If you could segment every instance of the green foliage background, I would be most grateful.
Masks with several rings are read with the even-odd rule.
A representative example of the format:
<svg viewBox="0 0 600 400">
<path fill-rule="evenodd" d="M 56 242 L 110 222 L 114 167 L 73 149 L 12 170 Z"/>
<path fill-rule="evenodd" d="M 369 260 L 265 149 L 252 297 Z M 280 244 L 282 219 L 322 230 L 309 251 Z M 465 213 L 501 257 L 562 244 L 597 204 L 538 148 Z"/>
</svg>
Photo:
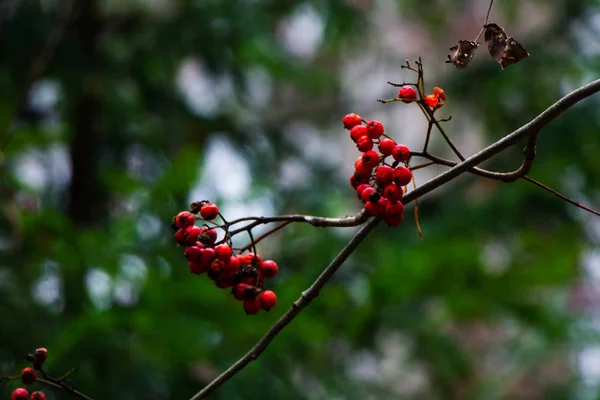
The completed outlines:
<svg viewBox="0 0 600 400">
<path fill-rule="evenodd" d="M 399 69 L 405 58 L 424 57 L 427 85 L 444 87 L 449 99 L 441 114 L 454 116 L 447 130 L 461 144 L 489 144 L 530 120 L 568 91 L 597 77 L 600 6 L 596 1 L 497 1 L 491 17 L 519 39 L 533 56 L 502 71 L 481 46 L 471 67 L 463 72 L 444 64 L 448 46 L 476 35 L 488 5 L 477 1 L 165 1 L 161 2 L 74 0 L 76 10 L 55 52 L 21 108 L 18 99 L 28 88 L 28 76 L 68 2 L 23 0 L 0 2 L 0 375 L 13 375 L 26 365 L 23 356 L 41 345 L 49 349 L 48 371 L 56 376 L 77 365 L 72 380 L 78 389 L 96 399 L 187 399 L 247 351 L 313 280 L 349 239 L 351 233 L 294 225 L 258 248 L 280 264 L 280 274 L 272 283 L 280 302 L 272 312 L 247 317 L 229 294 L 216 288 L 207 278 L 190 275 L 180 249 L 173 244 L 169 220 L 199 193 L 213 193 L 211 200 L 247 215 L 265 207 L 269 212 L 338 216 L 357 212 L 359 205 L 346 181 L 356 153 L 344 150 L 349 142 L 339 120 L 347 111 L 382 120 L 391 135 L 419 144 L 423 130 L 406 104 L 378 105 L 374 100 L 395 95 L 384 83 L 413 78 Z M 258 360 L 211 396 L 216 399 L 598 399 L 598 276 L 600 225 L 596 218 L 525 182 L 501 184 L 468 175 L 420 201 L 420 214 L 425 240 L 418 240 L 409 208 L 401 228 L 378 227 L 309 308 L 288 326 Z M 532 177 L 596 208 L 600 205 L 600 141 L 597 96 L 574 107 L 542 131 Z M 209 162 L 214 143 L 223 143 L 250 174 L 250 186 L 240 180 L 228 157 Z M 319 31 L 318 45 L 306 53 L 291 51 L 284 33 L 292 28 L 297 41 Z M 489 168 L 508 171 L 520 165 L 519 147 L 486 163 Z M 209 83 L 186 97 L 180 86 L 199 74 Z M 65 393 L 47 391 L 49 399 L 69 398 Z M 15 384 L 9 383 L 0 396 L 7 399 Z M 300 176 L 289 185 L 287 171 Z M 56 101 L 41 101 L 52 93 Z M 201 97 L 205 108 L 193 105 Z M 443 154 L 437 137 L 434 147 Z"/>
</svg>

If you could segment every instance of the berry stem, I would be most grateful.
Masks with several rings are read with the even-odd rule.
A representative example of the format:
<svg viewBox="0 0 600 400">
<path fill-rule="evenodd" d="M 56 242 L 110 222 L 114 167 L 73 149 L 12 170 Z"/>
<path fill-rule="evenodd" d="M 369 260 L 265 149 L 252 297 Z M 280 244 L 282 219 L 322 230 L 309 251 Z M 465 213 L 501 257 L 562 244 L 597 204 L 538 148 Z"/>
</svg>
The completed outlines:
<svg viewBox="0 0 600 400">
<path fill-rule="evenodd" d="M 254 244 L 258 244 L 260 241 L 274 233 L 282 229 L 291 223 L 291 221 L 287 221 L 271 229 L 260 236 L 254 240 Z M 249 244 L 239 249 L 239 252 L 242 253 L 248 250 L 252 247 L 252 243 L 249 243 Z"/>
</svg>

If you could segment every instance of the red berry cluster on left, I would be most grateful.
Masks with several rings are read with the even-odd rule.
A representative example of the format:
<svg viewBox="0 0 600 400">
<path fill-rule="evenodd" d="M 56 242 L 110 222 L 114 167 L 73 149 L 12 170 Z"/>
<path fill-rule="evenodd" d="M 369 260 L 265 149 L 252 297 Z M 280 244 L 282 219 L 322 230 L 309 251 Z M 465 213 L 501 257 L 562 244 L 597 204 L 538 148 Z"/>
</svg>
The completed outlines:
<svg viewBox="0 0 600 400">
<path fill-rule="evenodd" d="M 403 186 L 408 185 L 412 179 L 412 173 L 406 164 L 410 156 L 410 151 L 406 145 L 398 144 L 386 134 L 382 123 L 374 120 L 369 121 L 364 124 L 362 118 L 355 113 L 345 115 L 342 121 L 345 128 L 350 131 L 350 137 L 356 144 L 359 151 L 363 153 L 355 162 L 355 170 L 350 179 L 350 184 L 356 191 L 359 198 L 364 202 L 367 212 L 372 216 L 380 216 L 388 226 L 398 226 L 402 221 L 404 206 L 401 200 L 404 194 Z M 390 165 L 385 161 L 389 155 L 393 159 Z M 373 149 L 377 144 L 377 151 Z"/>
<path fill-rule="evenodd" d="M 33 355 L 29 354 L 26 358 L 33 363 L 33 368 L 27 367 L 22 370 L 20 376 L 21 380 L 24 385 L 31 385 L 37 381 L 36 369 L 40 369 L 43 365 L 47 357 L 48 351 L 44 348 L 37 348 Z M 24 388 L 17 388 L 12 393 L 11 400 L 45 400 L 46 397 L 44 393 L 40 391 L 33 392 L 30 398 L 28 390 Z"/>
<path fill-rule="evenodd" d="M 259 255 L 251 252 L 246 254 L 235 254 L 227 234 L 226 239 L 217 243 L 217 233 L 214 227 L 223 228 L 220 226 L 210 227 L 206 225 L 199 227 L 195 225 L 196 219 L 210 221 L 221 215 L 216 205 L 207 201 L 191 203 L 190 211 L 182 211 L 173 218 L 173 227 L 176 231 L 174 238 L 179 245 L 186 246 L 184 254 L 191 272 L 198 275 L 205 273 L 221 289 L 231 288 L 231 292 L 236 300 L 243 301 L 243 307 L 247 314 L 256 314 L 262 309 L 268 311 L 276 305 L 277 299 L 275 293 L 269 290 L 264 290 L 265 279 L 272 278 L 278 273 L 278 265 L 272 260 L 263 260 Z"/>
</svg>

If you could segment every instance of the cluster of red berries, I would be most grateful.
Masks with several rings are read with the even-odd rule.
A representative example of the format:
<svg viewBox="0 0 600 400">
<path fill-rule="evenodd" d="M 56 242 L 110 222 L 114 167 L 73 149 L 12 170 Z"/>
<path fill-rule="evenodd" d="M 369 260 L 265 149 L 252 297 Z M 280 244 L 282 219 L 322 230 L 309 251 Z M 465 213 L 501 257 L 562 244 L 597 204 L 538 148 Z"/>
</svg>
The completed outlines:
<svg viewBox="0 0 600 400">
<path fill-rule="evenodd" d="M 272 278 L 278 273 L 278 265 L 272 260 L 263 260 L 259 255 L 251 252 L 246 254 L 234 254 L 233 250 L 229 243 L 225 240 L 217 244 L 217 233 L 214 227 L 205 226 L 199 227 L 195 225 L 196 219 L 211 221 L 220 215 L 217 205 L 206 201 L 192 203 L 189 211 L 182 211 L 173 218 L 173 226 L 176 231 L 174 238 L 179 245 L 186 246 L 184 254 L 191 272 L 198 275 L 205 273 L 221 289 L 231 288 L 231 291 L 236 300 L 243 301 L 243 308 L 247 314 L 256 314 L 262 309 L 268 311 L 276 305 L 277 298 L 274 292 L 270 290 L 264 290 L 264 279 Z"/>
<path fill-rule="evenodd" d="M 33 362 L 33 368 L 29 367 L 24 368 L 21 372 L 21 380 L 24 385 L 30 385 L 36 382 L 37 379 L 36 370 L 40 368 L 44 363 L 47 357 L 48 351 L 44 348 L 40 348 L 35 351 L 33 355 L 28 355 L 27 359 Z M 11 400 L 45 400 L 46 398 L 45 394 L 41 391 L 33 392 L 30 397 L 28 390 L 24 388 L 17 388 L 12 393 Z"/>
<path fill-rule="evenodd" d="M 367 212 L 372 216 L 380 216 L 388 226 L 398 226 L 402 221 L 404 206 L 400 200 L 404 194 L 403 187 L 412 181 L 412 171 L 401 163 L 406 164 L 410 156 L 410 151 L 407 146 L 399 144 L 385 134 L 383 123 L 373 120 L 366 122 L 358 115 L 353 113 L 345 116 L 342 121 L 345 128 L 349 130 L 351 139 L 355 142 L 359 151 L 363 153 L 355 162 L 355 170 L 350 179 L 350 184 L 356 191 L 359 198 L 364 202 Z M 411 87 L 404 87 L 400 90 L 403 101 L 409 102 L 416 97 L 416 92 Z M 386 157 L 391 156 L 394 160 L 391 165 L 386 163 Z M 373 150 L 376 144 L 378 151 Z"/>
<path fill-rule="evenodd" d="M 446 99 L 446 95 L 443 89 L 438 87 L 434 87 L 432 93 L 428 95 L 423 98 L 426 105 L 435 110 L 442 107 Z M 399 90 L 397 99 L 405 103 L 411 103 L 417 99 L 417 92 L 413 87 L 409 86 L 404 86 Z"/>
</svg>

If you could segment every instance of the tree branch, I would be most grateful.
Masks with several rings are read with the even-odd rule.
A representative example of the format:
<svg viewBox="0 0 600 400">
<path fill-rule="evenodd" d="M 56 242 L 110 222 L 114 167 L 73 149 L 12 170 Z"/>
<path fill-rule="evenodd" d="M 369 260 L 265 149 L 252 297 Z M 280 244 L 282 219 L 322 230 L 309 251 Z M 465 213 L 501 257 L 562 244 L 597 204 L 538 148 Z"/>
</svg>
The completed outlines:
<svg viewBox="0 0 600 400">
<path fill-rule="evenodd" d="M 465 172 L 471 172 L 479 170 L 479 174 L 486 170 L 475 169 L 475 166 L 515 144 L 521 139 L 529 136 L 528 148 L 525 152 L 525 160 L 523 164 L 529 164 L 529 167 L 523 166 L 518 170 L 530 168 L 535 146 L 535 138 L 540 130 L 555 118 L 570 107 L 600 90 L 600 80 L 596 80 L 566 95 L 528 123 L 500 140 L 454 166 L 448 170 L 405 195 L 401 201 L 405 204 L 409 203 L 439 187 Z M 205 398 L 234 376 L 252 361 L 257 359 L 279 333 L 318 295 L 320 291 L 329 280 L 358 246 L 375 227 L 380 220 L 372 217 L 359 231 L 333 260 L 317 279 L 301 296 L 293 305 L 267 332 L 252 348 L 251 350 L 199 392 L 189 399 L 194 400 Z M 301 222 L 311 222 L 306 220 L 307 216 L 298 216 Z M 260 218 L 250 218 L 257 223 L 262 223 Z M 269 222 L 285 221 L 290 218 L 274 220 Z"/>
<path fill-rule="evenodd" d="M 318 296 L 320 291 L 334 274 L 380 221 L 378 218 L 371 218 L 357 233 L 335 258 L 331 262 L 312 285 L 308 289 L 302 293 L 301 297 L 293 303 L 292 307 L 284 314 L 254 346 L 251 350 L 199 392 L 190 398 L 190 400 L 204 399 L 240 371 L 252 361 L 256 360 L 268 346 L 271 342 L 312 300 Z"/>
<path fill-rule="evenodd" d="M 523 179 L 534 184 L 535 185 L 547 191 L 577 207 L 589 212 L 595 215 L 600 216 L 600 212 L 599 212 L 571 199 L 549 187 L 527 176 L 524 176 Z"/>
</svg>

